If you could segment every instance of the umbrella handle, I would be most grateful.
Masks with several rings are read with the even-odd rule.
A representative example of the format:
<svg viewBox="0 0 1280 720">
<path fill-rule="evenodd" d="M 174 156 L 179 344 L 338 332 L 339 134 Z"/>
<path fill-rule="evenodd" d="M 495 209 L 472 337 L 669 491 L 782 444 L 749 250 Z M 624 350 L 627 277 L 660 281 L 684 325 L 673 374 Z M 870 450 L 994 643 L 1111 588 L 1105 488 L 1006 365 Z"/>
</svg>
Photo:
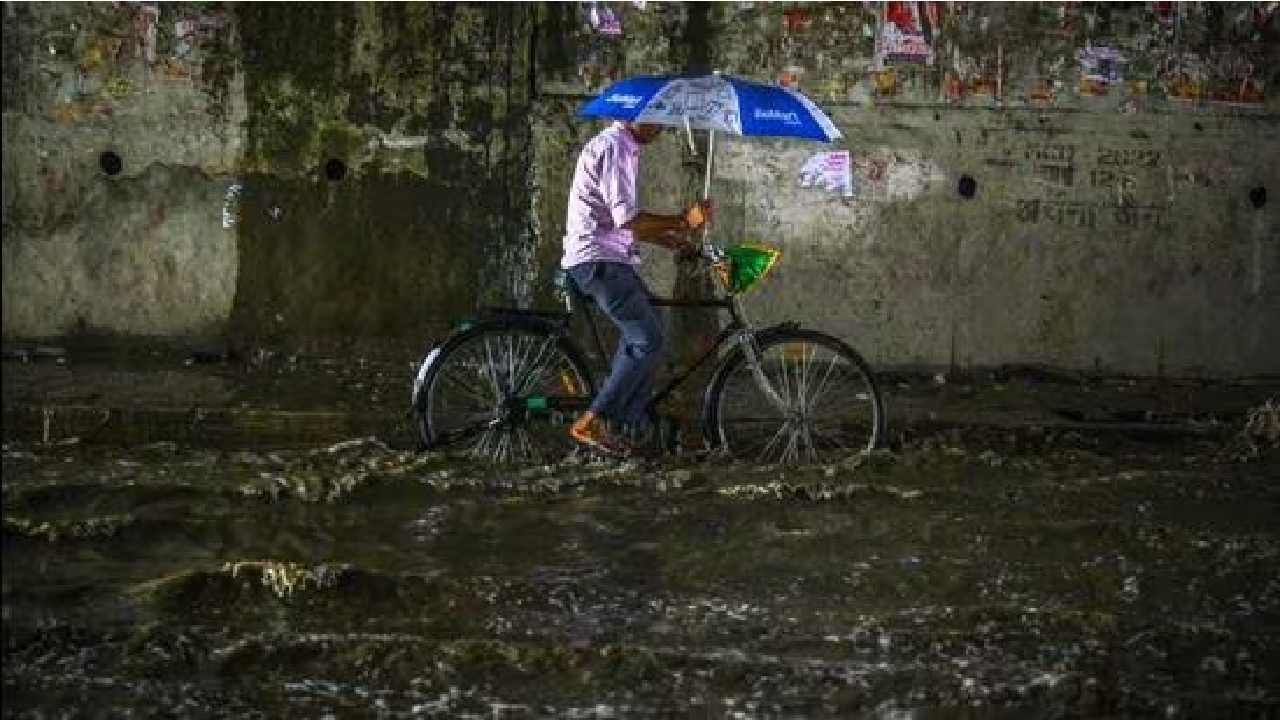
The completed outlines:
<svg viewBox="0 0 1280 720">
<path fill-rule="evenodd" d="M 709 200 L 714 157 L 715 135 L 715 129 L 709 128 L 706 172 L 704 183 L 704 200 Z M 704 243 L 705 243 L 709 229 L 704 226 Z M 721 74 L 719 70 L 714 70 L 712 75 L 719 76 Z"/>
</svg>

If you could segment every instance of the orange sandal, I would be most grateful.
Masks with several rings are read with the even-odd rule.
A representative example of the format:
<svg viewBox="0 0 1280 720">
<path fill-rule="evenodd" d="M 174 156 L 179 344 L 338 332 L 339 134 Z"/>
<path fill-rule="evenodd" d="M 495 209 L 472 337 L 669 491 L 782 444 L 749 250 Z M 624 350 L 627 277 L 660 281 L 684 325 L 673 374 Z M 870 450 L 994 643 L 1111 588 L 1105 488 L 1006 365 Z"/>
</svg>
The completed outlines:
<svg viewBox="0 0 1280 720">
<path fill-rule="evenodd" d="M 633 454 L 632 448 L 624 441 L 613 435 L 608 429 L 605 422 L 593 412 L 587 411 L 570 427 L 569 434 L 572 439 L 582 445 L 592 448 L 612 457 L 619 458 L 626 458 Z"/>
</svg>

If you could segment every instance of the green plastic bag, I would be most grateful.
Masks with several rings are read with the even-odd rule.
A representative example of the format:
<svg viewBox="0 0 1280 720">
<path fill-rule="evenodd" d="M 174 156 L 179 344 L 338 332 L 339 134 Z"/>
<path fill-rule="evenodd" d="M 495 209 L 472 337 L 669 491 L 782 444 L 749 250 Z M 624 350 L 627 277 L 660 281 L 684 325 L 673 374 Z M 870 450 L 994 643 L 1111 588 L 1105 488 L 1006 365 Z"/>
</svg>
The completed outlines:
<svg viewBox="0 0 1280 720">
<path fill-rule="evenodd" d="M 730 294 L 740 294 L 755 286 L 775 265 L 781 254 L 780 250 L 765 245 L 753 243 L 744 243 L 726 248 L 725 253 L 729 265 L 726 272 L 721 268 L 721 278 Z"/>
</svg>

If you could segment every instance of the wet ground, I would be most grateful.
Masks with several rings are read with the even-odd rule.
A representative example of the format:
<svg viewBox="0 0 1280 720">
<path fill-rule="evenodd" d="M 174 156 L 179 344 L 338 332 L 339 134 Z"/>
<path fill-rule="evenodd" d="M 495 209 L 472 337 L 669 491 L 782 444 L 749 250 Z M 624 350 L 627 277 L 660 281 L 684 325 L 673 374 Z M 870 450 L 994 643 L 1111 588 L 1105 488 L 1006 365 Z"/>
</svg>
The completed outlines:
<svg viewBox="0 0 1280 720">
<path fill-rule="evenodd" d="M 160 441 L 227 447 L 310 447 L 373 434 L 396 448 L 410 449 L 414 443 L 405 418 L 413 377 L 425 349 L 404 347 L 353 347 L 349 352 L 318 355 L 259 352 L 232 359 L 220 351 L 200 351 L 144 345 L 122 349 L 114 344 L 103 346 L 6 349 L 2 375 L 4 440 L 56 442 L 77 438 L 85 442 L 139 445 Z M 958 427 L 1100 431 L 1167 437 L 1216 437 L 1235 431 L 1251 408 L 1280 394 L 1280 375 L 1228 381 L 1116 377 L 1017 365 L 992 368 L 959 376 L 877 369 L 895 443 L 905 431 Z M 692 416 L 701 398 L 701 388 L 692 383 L 683 399 L 688 407 L 662 408 L 671 415 Z"/>
<path fill-rule="evenodd" d="M 1280 707 L 1280 455 L 1258 435 L 1148 439 L 1029 426 L 905 433 L 891 452 L 800 470 L 678 458 L 642 464 L 575 461 L 548 467 L 492 468 L 363 440 L 285 449 L 216 449 L 166 442 L 120 447 L 63 439 L 10 439 L 3 453 L 3 716 L 513 717 L 972 718 L 1145 717 L 1277 717 Z"/>
</svg>

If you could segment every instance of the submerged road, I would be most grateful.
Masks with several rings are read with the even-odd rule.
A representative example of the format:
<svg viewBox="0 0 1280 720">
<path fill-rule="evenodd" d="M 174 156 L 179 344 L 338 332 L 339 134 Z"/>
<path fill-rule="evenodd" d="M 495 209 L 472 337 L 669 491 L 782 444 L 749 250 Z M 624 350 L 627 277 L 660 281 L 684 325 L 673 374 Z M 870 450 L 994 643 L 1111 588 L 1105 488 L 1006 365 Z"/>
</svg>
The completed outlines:
<svg viewBox="0 0 1280 720">
<path fill-rule="evenodd" d="M 1274 452 L 1249 458 L 1235 441 L 1181 440 L 1156 444 L 1067 433 L 972 431 L 918 438 L 891 453 L 799 470 L 711 462 L 591 463 L 519 468 L 480 467 L 445 456 L 400 452 L 370 440 L 288 451 L 210 450 L 160 443 L 140 448 L 10 443 L 3 452 L 3 717 L 105 716 L 280 717 L 709 717 L 778 718 L 1273 717 L 1280 713 L 1280 471 Z"/>
</svg>

